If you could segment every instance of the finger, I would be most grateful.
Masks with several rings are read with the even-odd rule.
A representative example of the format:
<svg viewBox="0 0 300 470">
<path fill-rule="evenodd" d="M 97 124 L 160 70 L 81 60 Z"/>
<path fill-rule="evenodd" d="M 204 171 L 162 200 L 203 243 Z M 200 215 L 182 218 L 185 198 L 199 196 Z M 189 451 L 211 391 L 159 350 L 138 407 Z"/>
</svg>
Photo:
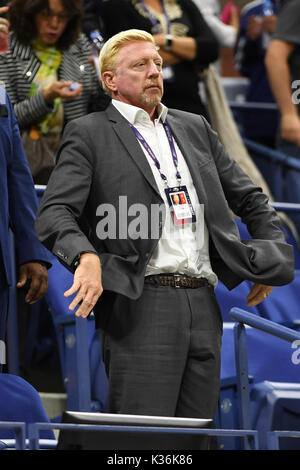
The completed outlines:
<svg viewBox="0 0 300 470">
<path fill-rule="evenodd" d="M 85 318 L 90 314 L 94 307 L 98 299 L 102 293 L 102 289 L 101 292 L 96 294 L 87 294 L 83 300 L 80 306 L 76 312 L 75 314 L 77 317 L 81 317 Z"/>
<path fill-rule="evenodd" d="M 41 278 L 36 276 L 32 276 L 28 292 L 27 293 L 25 299 L 26 303 L 30 303 L 35 301 L 36 298 L 39 291 L 41 282 Z"/>
<path fill-rule="evenodd" d="M 60 93 L 61 98 L 62 98 L 67 101 L 70 100 L 74 99 L 76 97 L 81 95 L 82 91 L 82 86 L 78 86 L 78 88 L 74 90 L 70 90 L 67 88 L 63 88 Z"/>
<path fill-rule="evenodd" d="M 249 307 L 253 307 L 257 305 L 263 301 L 264 299 L 263 297 L 257 296 L 255 297 L 250 301 L 249 302 L 248 300 L 246 305 Z"/>
<path fill-rule="evenodd" d="M 41 280 L 37 286 L 31 291 L 29 291 L 25 298 L 25 301 L 30 304 L 33 304 L 42 298 L 46 293 L 48 289 L 48 282 L 44 280 Z"/>
<path fill-rule="evenodd" d="M 75 313 L 76 316 L 85 318 L 89 315 L 92 310 L 94 306 L 94 304 L 92 301 L 85 299 L 81 302 L 79 309 L 78 307 L 78 309 Z"/>
<path fill-rule="evenodd" d="M 19 279 L 17 283 L 17 287 L 22 287 L 26 284 L 27 278 L 27 273 L 26 269 L 23 268 L 25 267 L 20 267 Z"/>
<path fill-rule="evenodd" d="M 40 277 L 33 278 L 33 279 L 30 285 L 30 288 L 25 298 L 25 302 L 32 304 L 36 302 L 46 294 L 48 287 L 48 279 L 45 277 L 38 276 Z"/>
<path fill-rule="evenodd" d="M 72 295 L 80 289 L 81 285 L 80 281 L 78 280 L 74 280 L 73 284 L 72 284 L 71 288 L 64 292 L 64 296 L 67 297 L 71 296 Z"/>
<path fill-rule="evenodd" d="M 249 301 L 256 297 L 256 296 L 259 292 L 261 288 L 262 287 L 258 284 L 254 284 L 252 288 L 247 297 L 248 302 Z"/>
<path fill-rule="evenodd" d="M 5 34 L 7 35 L 9 32 L 8 22 L 5 22 L 7 21 L 0 18 L 0 31 Z"/>
<path fill-rule="evenodd" d="M 5 7 L 1 7 L 0 10 L 0 14 L 6 13 L 9 9 L 9 6 L 3 6 Z"/>
<path fill-rule="evenodd" d="M 68 80 L 70 81 L 61 81 L 57 82 L 58 87 L 63 89 L 64 88 L 69 88 L 72 83 L 72 81 Z"/>
<path fill-rule="evenodd" d="M 248 300 L 247 306 L 255 306 L 257 305 L 267 298 L 269 294 L 270 293 L 268 289 L 267 289 L 263 286 L 261 286 L 259 290 L 254 297 L 251 298 L 251 300 Z"/>
<path fill-rule="evenodd" d="M 72 301 L 69 306 L 69 310 L 73 311 L 76 306 L 81 302 L 82 302 L 85 296 L 85 292 L 83 290 L 79 290 L 77 294 Z"/>
</svg>

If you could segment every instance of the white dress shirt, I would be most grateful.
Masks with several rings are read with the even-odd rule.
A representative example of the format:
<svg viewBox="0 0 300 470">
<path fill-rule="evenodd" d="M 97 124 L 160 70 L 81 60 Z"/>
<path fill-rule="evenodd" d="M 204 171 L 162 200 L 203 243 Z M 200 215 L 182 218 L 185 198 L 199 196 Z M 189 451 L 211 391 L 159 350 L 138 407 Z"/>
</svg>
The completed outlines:
<svg viewBox="0 0 300 470">
<path fill-rule="evenodd" d="M 205 277 L 215 288 L 218 281 L 216 274 L 212 270 L 209 257 L 209 234 L 204 219 L 203 206 L 200 205 L 190 172 L 181 151 L 174 140 L 178 161 L 178 169 L 181 175 L 181 184 L 187 187 L 191 202 L 196 214 L 196 222 L 185 224 L 181 226 L 176 226 L 173 221 L 165 191 L 166 185 L 148 152 L 140 142 L 141 147 L 153 173 L 158 188 L 166 207 L 166 216 L 162 235 L 146 268 L 146 276 L 167 273 L 178 273 L 196 277 Z M 178 181 L 169 143 L 163 125 L 167 117 L 168 109 L 161 103 L 158 108 L 159 116 L 152 122 L 148 113 L 142 109 L 117 100 L 112 100 L 112 103 L 117 109 L 129 122 L 135 126 L 151 148 L 161 166 L 161 171 L 167 178 L 167 187 L 178 187 Z"/>
</svg>

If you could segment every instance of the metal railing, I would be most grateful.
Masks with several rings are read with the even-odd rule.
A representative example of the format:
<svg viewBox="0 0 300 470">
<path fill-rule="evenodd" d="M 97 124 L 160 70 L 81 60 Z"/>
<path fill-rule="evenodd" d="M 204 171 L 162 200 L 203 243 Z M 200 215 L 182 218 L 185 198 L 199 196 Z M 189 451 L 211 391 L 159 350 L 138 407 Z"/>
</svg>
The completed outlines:
<svg viewBox="0 0 300 470">
<path fill-rule="evenodd" d="M 258 316 L 252 313 L 243 310 L 235 307 L 230 310 L 230 318 L 237 323 L 234 326 L 235 363 L 236 363 L 237 386 L 237 390 L 239 405 L 239 424 L 241 429 L 251 429 L 250 408 L 250 400 L 248 366 L 246 329 L 245 325 L 249 326 L 289 342 L 300 340 L 300 332 L 291 329 L 270 320 Z M 244 444 L 246 449 L 250 448 L 249 442 L 245 439 Z"/>
</svg>

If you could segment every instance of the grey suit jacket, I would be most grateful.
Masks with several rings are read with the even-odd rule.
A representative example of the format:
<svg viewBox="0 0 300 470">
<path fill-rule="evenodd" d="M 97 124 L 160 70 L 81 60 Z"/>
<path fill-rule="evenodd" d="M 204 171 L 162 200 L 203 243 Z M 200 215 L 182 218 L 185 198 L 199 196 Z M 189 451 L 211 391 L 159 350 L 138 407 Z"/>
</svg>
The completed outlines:
<svg viewBox="0 0 300 470">
<path fill-rule="evenodd" d="M 91 114 L 73 121 L 67 125 L 59 152 L 57 164 L 50 179 L 37 216 L 36 229 L 40 239 L 70 270 L 74 269 L 74 260 L 80 252 L 87 251 L 98 253 L 102 263 L 104 291 L 117 292 L 134 299 L 142 293 L 145 269 L 162 233 L 162 223 L 158 228 L 157 237 L 134 240 L 119 233 L 123 231 L 122 218 L 127 217 L 126 224 L 130 225 L 130 217 L 125 214 L 124 207 L 119 207 L 119 196 L 126 196 L 127 205 L 140 204 L 147 206 L 163 203 L 149 165 L 134 134 L 121 114 L 110 104 L 105 111 Z M 169 110 L 167 119 L 173 134 L 188 164 L 198 195 L 200 203 L 204 204 L 204 213 L 210 236 L 210 251 L 212 267 L 220 279 L 230 290 L 245 279 L 269 285 L 282 285 L 290 282 L 294 276 L 293 248 L 285 243 L 278 216 L 268 204 L 268 199 L 229 156 L 204 118 L 178 110 Z M 116 238 L 102 240 L 97 237 L 97 225 L 101 219 L 99 207 L 103 208 L 105 203 L 112 205 L 116 211 Z M 232 211 L 245 222 L 253 239 L 241 241 Z"/>
</svg>

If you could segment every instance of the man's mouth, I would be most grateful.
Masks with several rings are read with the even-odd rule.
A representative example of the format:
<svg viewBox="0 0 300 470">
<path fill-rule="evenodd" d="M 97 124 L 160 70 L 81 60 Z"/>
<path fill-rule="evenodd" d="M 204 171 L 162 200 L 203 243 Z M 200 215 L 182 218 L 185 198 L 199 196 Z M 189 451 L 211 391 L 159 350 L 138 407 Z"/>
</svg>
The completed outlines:
<svg viewBox="0 0 300 470">
<path fill-rule="evenodd" d="M 146 89 L 156 89 L 160 90 L 160 86 L 157 84 L 151 84 L 147 86 L 146 85 Z"/>
</svg>

